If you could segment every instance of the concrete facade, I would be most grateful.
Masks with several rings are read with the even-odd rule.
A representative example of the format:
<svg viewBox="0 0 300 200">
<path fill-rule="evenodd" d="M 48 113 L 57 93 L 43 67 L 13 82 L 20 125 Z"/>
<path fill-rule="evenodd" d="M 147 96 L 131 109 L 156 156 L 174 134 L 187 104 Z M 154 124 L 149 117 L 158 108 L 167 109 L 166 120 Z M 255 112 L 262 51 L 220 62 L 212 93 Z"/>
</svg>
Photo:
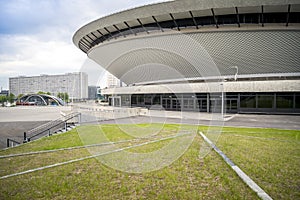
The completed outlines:
<svg viewBox="0 0 300 200">
<path fill-rule="evenodd" d="M 255 92 L 300 92 L 300 80 L 278 80 L 274 81 L 246 81 L 232 82 L 234 81 L 228 82 L 219 82 L 209 83 L 211 82 L 203 83 L 191 83 L 171 84 L 149 85 L 136 86 L 126 87 L 113 88 L 109 89 L 103 89 L 102 92 L 103 95 L 118 94 L 138 94 L 169 93 L 175 92 L 178 93 L 218 93 L 222 91 L 225 92 L 250 92 L 248 91 Z"/>
<path fill-rule="evenodd" d="M 13 93 L 16 97 L 20 94 L 25 94 L 36 93 L 40 91 L 49 92 L 56 97 L 58 93 L 68 93 L 70 99 L 84 99 L 88 98 L 88 78 L 87 74 L 82 72 L 77 73 L 70 73 L 59 75 L 51 75 L 29 76 L 25 76 L 13 77 L 9 78 L 9 89 L 10 93 Z"/>
</svg>

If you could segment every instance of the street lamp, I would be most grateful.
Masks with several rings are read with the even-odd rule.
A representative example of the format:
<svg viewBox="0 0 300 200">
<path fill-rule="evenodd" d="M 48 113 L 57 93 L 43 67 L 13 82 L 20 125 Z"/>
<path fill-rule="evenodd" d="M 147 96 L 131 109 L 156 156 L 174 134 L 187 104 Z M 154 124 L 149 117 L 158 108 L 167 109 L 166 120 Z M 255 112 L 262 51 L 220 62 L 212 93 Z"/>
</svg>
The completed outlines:
<svg viewBox="0 0 300 200">
<path fill-rule="evenodd" d="M 238 66 L 234 66 L 231 68 L 235 68 L 236 70 L 236 72 L 234 76 L 234 80 L 237 81 L 238 71 Z"/>
<path fill-rule="evenodd" d="M 220 85 L 221 85 L 221 111 L 222 121 L 224 118 L 224 87 L 223 82 L 225 81 L 224 79 Z"/>
<path fill-rule="evenodd" d="M 221 100 L 222 98 L 221 102 L 222 100 L 221 105 L 221 115 L 223 120 L 224 118 L 224 83 L 226 80 L 227 79 L 223 79 L 222 83 L 220 84 L 222 88 L 221 89 Z M 238 66 L 233 66 L 230 68 L 235 68 L 236 70 L 236 72 L 234 76 L 234 80 L 237 81 L 238 71 Z"/>
</svg>

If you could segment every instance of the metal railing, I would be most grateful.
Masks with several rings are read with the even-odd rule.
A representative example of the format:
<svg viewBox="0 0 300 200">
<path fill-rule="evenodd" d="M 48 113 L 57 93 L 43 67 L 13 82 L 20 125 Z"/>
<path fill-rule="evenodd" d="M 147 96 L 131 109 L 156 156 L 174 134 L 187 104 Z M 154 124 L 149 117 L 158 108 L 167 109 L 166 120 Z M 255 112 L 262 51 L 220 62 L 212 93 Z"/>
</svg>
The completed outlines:
<svg viewBox="0 0 300 200">
<path fill-rule="evenodd" d="M 7 147 L 11 147 L 18 146 L 20 143 L 21 145 L 21 143 L 15 140 L 8 138 L 7 139 Z"/>
<path fill-rule="evenodd" d="M 58 131 L 63 129 L 66 131 L 72 125 L 79 124 L 81 120 L 81 113 L 71 113 L 58 119 L 49 122 L 41 125 L 28 131 L 24 132 L 23 137 L 23 141 L 19 142 L 15 140 L 8 138 L 7 139 L 7 147 L 10 147 L 15 146 L 22 143 L 26 143 L 32 141 L 33 139 L 37 139 L 42 137 L 45 136 L 50 136 L 54 133 L 58 132 Z M 78 119 L 75 121 L 70 122 L 70 120 L 76 118 Z"/>
</svg>

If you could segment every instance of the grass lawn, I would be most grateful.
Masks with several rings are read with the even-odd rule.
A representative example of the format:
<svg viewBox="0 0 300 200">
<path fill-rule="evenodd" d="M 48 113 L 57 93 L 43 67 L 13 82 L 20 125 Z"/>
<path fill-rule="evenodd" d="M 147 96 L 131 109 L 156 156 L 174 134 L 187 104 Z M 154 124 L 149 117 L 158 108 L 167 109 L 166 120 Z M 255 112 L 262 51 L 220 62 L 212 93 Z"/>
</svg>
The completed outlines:
<svg viewBox="0 0 300 200">
<path fill-rule="evenodd" d="M 215 152 L 210 152 L 205 158 L 199 158 L 199 150 L 203 142 L 199 135 L 195 135 L 191 145 L 182 156 L 170 165 L 159 170 L 145 173 L 127 173 L 108 167 L 95 158 L 88 159 L 69 164 L 0 180 L 0 199 L 131 199 L 259 199 L 255 193 L 249 189 Z M 300 154 L 299 141 L 300 131 L 289 131 L 269 129 L 224 128 L 218 141 L 217 146 L 274 199 L 300 199 L 299 188 L 300 184 L 299 169 Z M 6 175 L 69 160 L 92 155 L 89 153 L 103 152 L 162 138 L 176 134 L 178 130 L 193 131 L 198 129 L 205 133 L 207 127 L 184 126 L 169 124 L 144 124 L 139 127 L 153 131 L 143 132 L 143 136 L 150 136 L 150 138 L 141 138 L 137 141 L 131 140 L 138 136 L 139 129 L 133 130 L 127 125 L 121 125 L 82 126 L 65 133 L 45 138 L 11 149 L 0 151 L 0 155 L 4 155 L 44 150 L 49 150 L 112 141 L 126 141 L 121 143 L 115 144 L 113 149 L 110 145 L 69 150 L 0 159 L 0 176 Z M 156 151 L 171 143 L 173 139 L 169 139 L 125 150 L 129 152 L 143 154 Z M 105 155 L 106 159 L 115 159 L 118 154 Z M 128 130 L 132 130 L 133 134 L 127 134 Z"/>
<path fill-rule="evenodd" d="M 265 129 L 251 128 L 229 128 L 225 127 L 216 145 L 263 189 L 274 199 L 300 199 L 300 131 L 294 130 Z"/>
</svg>

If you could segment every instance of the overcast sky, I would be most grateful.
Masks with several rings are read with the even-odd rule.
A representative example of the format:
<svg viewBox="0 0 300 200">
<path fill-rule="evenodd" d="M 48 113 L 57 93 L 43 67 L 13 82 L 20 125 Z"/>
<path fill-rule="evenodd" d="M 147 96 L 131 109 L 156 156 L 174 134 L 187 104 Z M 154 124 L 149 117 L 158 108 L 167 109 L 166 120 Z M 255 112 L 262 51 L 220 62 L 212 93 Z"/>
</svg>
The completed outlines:
<svg viewBox="0 0 300 200">
<path fill-rule="evenodd" d="M 72 42 L 73 34 L 82 26 L 100 17 L 126 9 L 156 2 L 162 2 L 158 0 L 66 0 L 0 0 L 0 86 L 4 89 L 8 89 L 8 77 L 24 75 L 57 74 L 79 71 L 83 65 L 94 64 L 87 60 L 87 56 L 76 47 Z"/>
</svg>

